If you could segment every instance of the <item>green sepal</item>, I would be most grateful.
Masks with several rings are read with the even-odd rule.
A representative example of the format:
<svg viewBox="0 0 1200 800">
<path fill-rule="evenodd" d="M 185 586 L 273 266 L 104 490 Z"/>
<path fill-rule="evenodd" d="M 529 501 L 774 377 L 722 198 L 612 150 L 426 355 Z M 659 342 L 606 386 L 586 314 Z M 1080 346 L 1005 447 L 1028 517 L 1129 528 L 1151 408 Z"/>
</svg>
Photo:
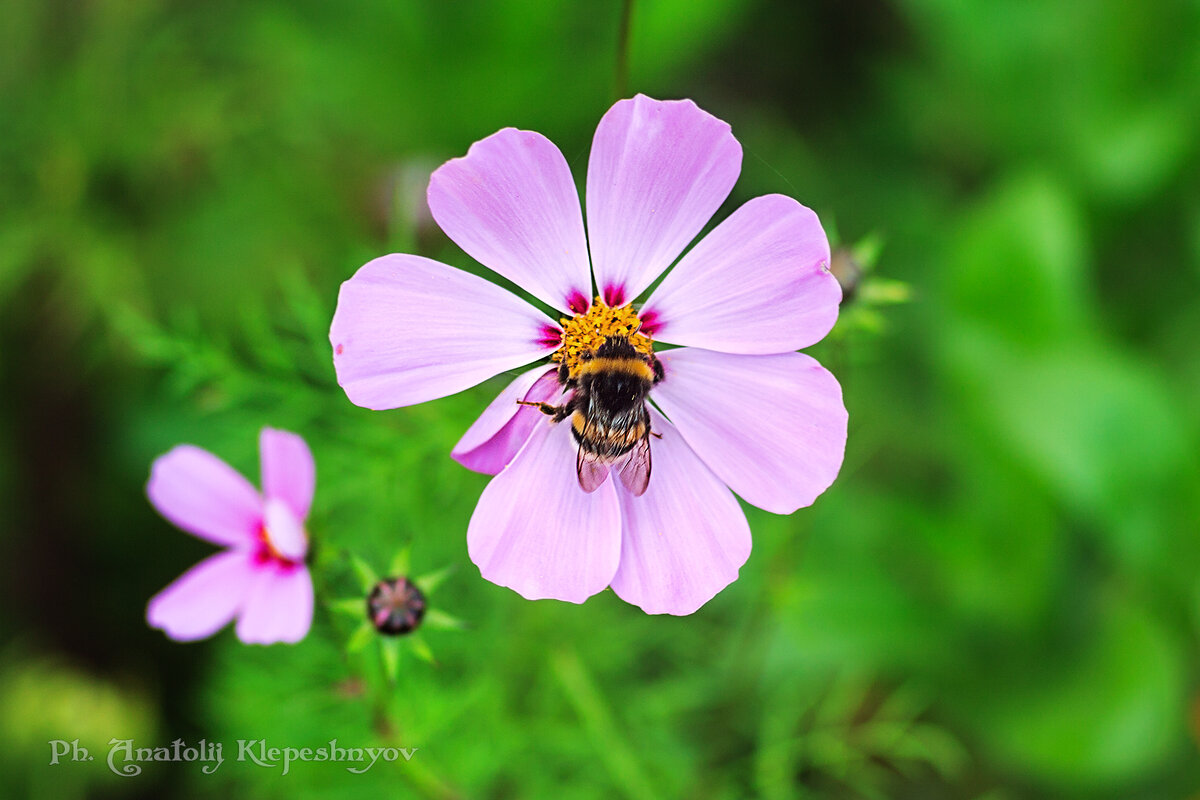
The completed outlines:
<svg viewBox="0 0 1200 800">
<path fill-rule="evenodd" d="M 390 683 L 395 683 L 398 678 L 400 654 L 400 643 L 397 638 L 388 636 L 380 636 L 380 646 L 385 676 Z"/>
<path fill-rule="evenodd" d="M 330 611 L 336 613 L 354 617 L 363 617 L 366 613 L 366 601 L 362 598 L 343 598 L 330 601 L 326 604 Z"/>
<path fill-rule="evenodd" d="M 405 545 L 396 552 L 389 566 L 387 578 L 401 577 L 408 577 L 410 566 L 410 561 L 411 545 Z"/>
<path fill-rule="evenodd" d="M 376 635 L 376 629 L 368 622 L 364 621 L 354 632 L 347 641 L 346 646 L 346 651 L 350 653 L 361 652 Z"/>
<path fill-rule="evenodd" d="M 436 665 L 436 659 L 430 647 L 423 637 L 419 633 L 415 633 L 408 636 L 407 639 L 412 648 L 414 655 L 429 664 Z"/>
<path fill-rule="evenodd" d="M 412 580 L 422 592 L 427 595 L 432 594 L 441 584 L 448 577 L 457 569 L 457 564 L 450 564 L 445 567 L 423 575 Z"/>
<path fill-rule="evenodd" d="M 368 592 L 380 581 L 379 577 L 366 561 L 355 554 L 349 554 L 350 562 L 360 582 L 364 593 Z"/>
<path fill-rule="evenodd" d="M 466 622 L 439 609 L 434 608 L 427 610 L 423 620 L 423 625 L 428 628 L 434 630 L 465 630 L 469 627 Z"/>
</svg>

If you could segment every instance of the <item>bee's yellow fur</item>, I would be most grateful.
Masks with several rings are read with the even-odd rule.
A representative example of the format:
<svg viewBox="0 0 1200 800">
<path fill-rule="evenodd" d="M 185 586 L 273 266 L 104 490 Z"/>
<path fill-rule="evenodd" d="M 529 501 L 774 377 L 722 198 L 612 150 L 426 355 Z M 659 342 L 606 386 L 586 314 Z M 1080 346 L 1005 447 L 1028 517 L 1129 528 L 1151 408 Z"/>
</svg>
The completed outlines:
<svg viewBox="0 0 1200 800">
<path fill-rule="evenodd" d="M 598 374 L 606 372 L 624 372 L 646 381 L 653 382 L 654 372 L 646 360 L 629 358 L 594 358 L 589 361 L 582 362 L 579 368 L 579 376 L 590 374 Z"/>
</svg>

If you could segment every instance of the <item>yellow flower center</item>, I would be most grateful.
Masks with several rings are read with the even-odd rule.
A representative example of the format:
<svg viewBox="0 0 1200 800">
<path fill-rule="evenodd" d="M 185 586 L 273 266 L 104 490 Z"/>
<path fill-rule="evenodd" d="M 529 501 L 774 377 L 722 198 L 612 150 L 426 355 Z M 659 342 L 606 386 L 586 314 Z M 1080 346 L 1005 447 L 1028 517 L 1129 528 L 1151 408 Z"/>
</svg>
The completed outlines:
<svg viewBox="0 0 1200 800">
<path fill-rule="evenodd" d="M 653 351 L 651 337 L 639 332 L 643 323 L 630 304 L 614 307 L 607 306 L 598 295 L 588 311 L 570 318 L 559 319 L 563 329 L 561 338 L 562 344 L 551 356 L 552 361 L 567 365 L 572 379 L 577 377 L 581 363 L 598 349 L 608 337 L 625 337 L 639 353 L 649 356 Z"/>
</svg>

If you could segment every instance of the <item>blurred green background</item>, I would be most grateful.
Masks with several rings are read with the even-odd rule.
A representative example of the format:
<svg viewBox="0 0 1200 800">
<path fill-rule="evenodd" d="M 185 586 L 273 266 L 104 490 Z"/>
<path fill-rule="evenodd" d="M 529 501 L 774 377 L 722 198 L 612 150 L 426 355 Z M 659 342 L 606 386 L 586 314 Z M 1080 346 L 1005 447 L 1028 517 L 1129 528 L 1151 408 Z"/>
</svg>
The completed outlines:
<svg viewBox="0 0 1200 800">
<path fill-rule="evenodd" d="M 504 125 L 540 130 L 558 144 L 582 182 L 594 125 L 614 99 L 620 2 L 362 0 L 358 3 L 8 0 L 0 12 L 0 701 L 0 781 L 14 797 L 909 798 L 1200 798 L 1200 457 L 1200 3 L 1050 0 L 638 0 L 632 16 L 629 90 L 693 100 L 731 124 L 746 153 L 742 177 L 718 219 L 753 195 L 781 191 L 816 209 L 833 235 L 873 268 L 829 340 L 810 351 L 842 381 L 851 418 L 847 459 L 837 483 L 810 508 L 784 518 L 749 509 L 755 549 L 739 580 L 689 619 L 649 617 L 606 592 L 583 605 L 528 601 L 482 580 L 466 556 L 465 525 L 487 478 L 461 469 L 447 453 L 504 379 L 426 406 L 377 414 L 353 407 L 335 385 L 326 333 L 340 283 L 370 257 L 405 250 L 471 266 L 429 220 L 422 199 L 428 171 Z M 348 650 L 355 621 L 320 606 L 312 634 L 298 647 L 245 648 L 227 631 L 204 643 L 178 646 L 144 625 L 145 600 L 212 549 L 170 527 L 143 498 L 150 461 L 180 441 L 205 446 L 257 480 L 256 432 L 265 424 L 302 432 L 316 453 L 319 484 L 310 529 L 319 551 L 319 601 L 359 595 L 351 554 L 380 571 L 410 542 L 413 573 L 458 565 L 430 600 L 469 628 L 422 633 L 435 665 L 405 643 L 393 687 L 377 641 Z M 341 744 L 419 747 L 410 764 L 378 764 L 362 776 L 316 762 L 280 771 L 232 761 L 236 738 L 264 738 L 276 746 L 316 746 L 336 736 Z M 137 778 L 115 776 L 101 762 L 109 739 L 225 741 L 227 762 L 211 776 L 194 764 L 148 764 Z M 98 760 L 49 767 L 49 739 L 79 739 Z"/>
</svg>

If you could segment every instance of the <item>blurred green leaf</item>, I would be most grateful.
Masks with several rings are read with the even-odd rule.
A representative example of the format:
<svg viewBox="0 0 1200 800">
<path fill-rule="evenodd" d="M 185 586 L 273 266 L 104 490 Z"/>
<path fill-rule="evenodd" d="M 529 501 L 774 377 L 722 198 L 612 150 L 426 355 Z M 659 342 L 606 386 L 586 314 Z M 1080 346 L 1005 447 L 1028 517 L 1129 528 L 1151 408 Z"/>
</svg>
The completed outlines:
<svg viewBox="0 0 1200 800">
<path fill-rule="evenodd" d="M 1012 676 L 1018 683 L 1000 683 L 978 697 L 979 732 L 1005 763 L 1018 764 L 1060 785 L 1104 787 L 1133 779 L 1158 765 L 1171 754 L 1183 720 L 1185 676 L 1179 667 L 1177 647 L 1159 625 L 1138 609 L 1111 597 L 1097 628 L 1081 649 L 1051 656 L 1034 675 Z"/>
</svg>

